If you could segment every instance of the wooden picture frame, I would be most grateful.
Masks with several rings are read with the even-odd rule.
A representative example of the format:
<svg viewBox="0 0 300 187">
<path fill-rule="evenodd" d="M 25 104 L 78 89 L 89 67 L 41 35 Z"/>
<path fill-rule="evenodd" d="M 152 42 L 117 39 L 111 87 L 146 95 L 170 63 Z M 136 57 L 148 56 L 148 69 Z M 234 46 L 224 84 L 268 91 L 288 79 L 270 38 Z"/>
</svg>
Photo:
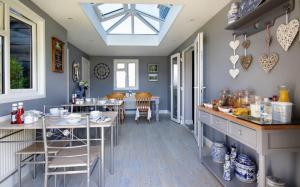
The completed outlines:
<svg viewBox="0 0 300 187">
<path fill-rule="evenodd" d="M 60 73 L 64 73 L 64 45 L 65 43 L 54 37 L 52 37 L 52 71 L 55 72 Z"/>
<path fill-rule="evenodd" d="M 148 73 L 158 73 L 158 64 L 148 64 Z"/>
</svg>

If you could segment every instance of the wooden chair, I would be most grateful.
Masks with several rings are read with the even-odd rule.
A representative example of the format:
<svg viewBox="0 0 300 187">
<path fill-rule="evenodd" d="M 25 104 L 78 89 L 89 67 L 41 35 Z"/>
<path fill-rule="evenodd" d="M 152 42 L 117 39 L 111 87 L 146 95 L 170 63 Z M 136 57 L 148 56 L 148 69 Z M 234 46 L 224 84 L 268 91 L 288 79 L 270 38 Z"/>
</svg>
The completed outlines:
<svg viewBox="0 0 300 187">
<path fill-rule="evenodd" d="M 106 96 L 109 99 L 113 99 L 120 100 L 124 101 L 124 99 L 126 95 L 124 92 L 114 92 Z M 120 107 L 119 105 L 118 111 L 119 109 L 118 113 L 120 121 L 121 119 L 122 124 L 124 124 L 125 114 L 125 105 L 123 101 L 123 103 Z M 112 106 L 111 108 L 107 108 L 110 110 L 113 110 Z"/>
<path fill-rule="evenodd" d="M 100 148 L 97 146 L 90 146 L 90 121 L 89 116 L 86 117 L 81 117 L 82 120 L 86 120 L 85 125 L 86 138 L 81 139 L 76 136 L 72 136 L 67 135 L 63 129 L 56 129 L 56 137 L 60 135 L 66 140 L 72 142 L 68 146 L 61 148 L 59 152 L 54 155 L 50 154 L 52 149 L 56 149 L 58 147 L 51 145 L 51 137 L 47 137 L 47 131 L 51 129 L 51 124 L 54 124 L 56 119 L 53 117 L 43 117 L 43 137 L 45 157 L 45 174 L 44 187 L 47 187 L 48 183 L 48 176 L 54 175 L 55 185 L 56 187 L 56 175 L 64 175 L 64 185 L 65 183 L 65 175 L 82 174 L 86 174 L 87 185 L 85 186 L 89 187 L 90 183 L 91 168 L 96 162 L 99 157 L 99 152 Z M 100 187 L 100 177 L 98 181 Z M 72 137 L 72 140 L 67 138 Z M 99 168 L 99 173 L 101 172 Z"/>
<path fill-rule="evenodd" d="M 135 96 L 136 100 L 136 104 L 137 110 L 139 112 L 139 116 L 137 117 L 136 121 L 138 121 L 140 116 L 144 116 L 149 120 L 149 124 L 151 119 L 152 118 L 148 118 L 148 113 L 150 109 L 151 111 L 151 104 L 152 94 L 148 92 L 139 92 L 138 94 L 137 92 Z"/>
</svg>

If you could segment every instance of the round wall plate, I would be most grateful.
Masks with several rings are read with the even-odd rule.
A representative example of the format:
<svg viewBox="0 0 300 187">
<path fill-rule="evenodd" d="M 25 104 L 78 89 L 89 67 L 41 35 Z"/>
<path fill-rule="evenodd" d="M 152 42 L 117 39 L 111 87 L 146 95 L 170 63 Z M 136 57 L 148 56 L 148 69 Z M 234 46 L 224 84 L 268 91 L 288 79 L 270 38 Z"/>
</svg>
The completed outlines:
<svg viewBox="0 0 300 187">
<path fill-rule="evenodd" d="M 109 65 L 107 65 L 103 63 L 101 63 L 97 64 L 94 68 L 94 74 L 96 78 L 101 80 L 105 79 L 109 76 L 110 72 L 110 70 L 108 66 Z"/>
</svg>

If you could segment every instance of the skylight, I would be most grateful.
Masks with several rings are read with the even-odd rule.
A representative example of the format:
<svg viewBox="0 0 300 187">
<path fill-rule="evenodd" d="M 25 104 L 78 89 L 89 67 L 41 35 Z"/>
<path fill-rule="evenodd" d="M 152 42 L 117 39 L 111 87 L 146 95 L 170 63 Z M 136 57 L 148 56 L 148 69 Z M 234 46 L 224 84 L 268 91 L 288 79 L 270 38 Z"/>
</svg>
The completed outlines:
<svg viewBox="0 0 300 187">
<path fill-rule="evenodd" d="M 97 31 L 101 36 L 107 45 L 130 46 L 158 46 L 168 31 L 182 7 L 181 5 L 174 5 L 166 4 L 168 5 L 156 4 L 134 4 L 100 3 L 96 4 L 92 3 L 82 3 L 81 5 L 87 15 L 93 24 Z"/>
<path fill-rule="evenodd" d="M 161 27 L 164 23 L 170 9 L 172 5 L 147 4 L 96 4 L 95 7 L 96 12 L 103 27 L 107 34 L 141 34 L 148 35 L 146 34 L 154 35 L 159 33 Z"/>
</svg>

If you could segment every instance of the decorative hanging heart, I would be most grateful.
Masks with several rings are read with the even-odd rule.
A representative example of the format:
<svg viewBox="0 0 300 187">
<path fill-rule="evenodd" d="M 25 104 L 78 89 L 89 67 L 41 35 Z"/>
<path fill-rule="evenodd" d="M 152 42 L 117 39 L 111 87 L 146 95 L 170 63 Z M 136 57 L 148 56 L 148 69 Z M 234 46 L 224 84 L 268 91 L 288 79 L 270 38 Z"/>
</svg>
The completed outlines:
<svg viewBox="0 0 300 187">
<path fill-rule="evenodd" d="M 240 43 L 239 40 L 233 40 L 235 41 L 231 41 L 229 44 L 230 47 L 234 50 L 236 50 L 238 47 Z"/>
<path fill-rule="evenodd" d="M 239 55 L 234 55 L 230 56 L 230 59 L 231 63 L 235 65 L 238 61 L 239 59 Z"/>
<path fill-rule="evenodd" d="M 268 73 L 277 65 L 279 58 L 278 54 L 274 53 L 273 52 L 270 56 L 266 54 L 264 54 L 264 55 L 260 57 L 259 61 L 262 68 L 266 73 Z"/>
<path fill-rule="evenodd" d="M 252 55 L 247 55 L 245 56 L 241 56 L 240 59 L 240 63 L 244 70 L 248 70 L 248 69 L 250 66 L 253 60 L 253 59 Z"/>
<path fill-rule="evenodd" d="M 277 39 L 282 48 L 286 51 L 288 50 L 296 36 L 299 30 L 299 22 L 297 19 L 293 19 L 287 24 L 282 24 L 278 27 L 277 32 Z"/>
<path fill-rule="evenodd" d="M 229 73 L 233 79 L 235 79 L 239 73 L 239 69 L 231 69 L 230 68 Z"/>
<path fill-rule="evenodd" d="M 244 49 L 248 49 L 249 48 L 251 44 L 250 40 L 246 40 L 242 42 L 242 45 Z"/>
</svg>

